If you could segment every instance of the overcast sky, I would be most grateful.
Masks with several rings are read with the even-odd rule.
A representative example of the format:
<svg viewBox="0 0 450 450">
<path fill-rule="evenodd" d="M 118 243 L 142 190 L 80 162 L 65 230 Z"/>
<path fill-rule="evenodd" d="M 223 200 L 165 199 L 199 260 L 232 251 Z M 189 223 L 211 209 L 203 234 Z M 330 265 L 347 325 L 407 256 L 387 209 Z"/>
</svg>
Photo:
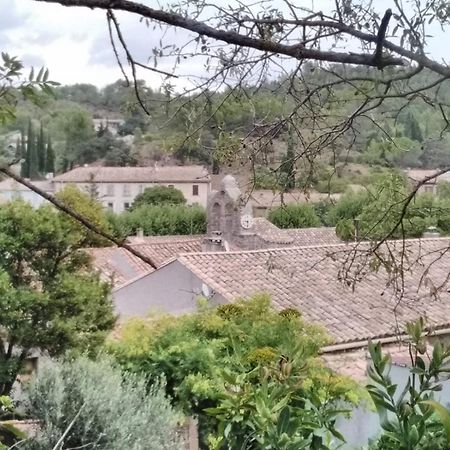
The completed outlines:
<svg viewBox="0 0 450 450">
<path fill-rule="evenodd" d="M 50 69 L 51 78 L 64 84 L 83 82 L 95 84 L 101 86 L 112 82 L 121 77 L 120 71 L 115 61 L 109 42 L 104 12 L 82 8 L 67 8 L 57 5 L 33 2 L 33 0 L 0 0 L 0 49 L 21 58 L 28 65 L 40 66 L 44 65 Z M 159 36 L 158 32 L 151 32 L 134 16 L 122 13 L 119 17 L 128 42 L 135 53 L 141 57 L 141 61 L 145 62 L 153 47 L 158 46 Z M 434 57 L 441 58 L 446 56 L 448 46 L 443 34 L 436 27 L 433 32 L 436 36 L 429 47 Z M 194 74 L 200 74 L 202 70 L 201 64 L 185 61 L 184 72 Z M 150 85 L 158 86 L 162 77 L 147 73 L 146 78 Z M 179 31 L 168 37 L 172 40 L 182 42 L 185 31 Z M 378 0 L 381 11 L 394 2 L 387 0 Z M 315 7 L 323 9 L 329 0 L 315 0 Z M 148 0 L 141 0 L 141 2 L 156 8 L 158 1 Z M 311 5 L 311 1 L 303 0 L 306 4 Z"/>
</svg>

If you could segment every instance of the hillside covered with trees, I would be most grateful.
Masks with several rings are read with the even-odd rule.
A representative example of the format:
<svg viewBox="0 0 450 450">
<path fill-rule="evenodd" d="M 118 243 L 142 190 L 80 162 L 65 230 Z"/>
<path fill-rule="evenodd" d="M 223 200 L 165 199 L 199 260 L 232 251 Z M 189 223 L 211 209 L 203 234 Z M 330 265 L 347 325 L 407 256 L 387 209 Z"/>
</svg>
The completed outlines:
<svg viewBox="0 0 450 450">
<path fill-rule="evenodd" d="M 46 97 L 38 107 L 28 101 L 19 102 L 15 120 L 2 126 L 0 131 L 4 145 L 15 145 L 17 155 L 25 160 L 22 171 L 26 177 L 38 178 L 46 172 L 61 172 L 77 165 L 97 163 L 107 165 L 148 165 L 158 161 L 165 163 L 180 163 L 199 162 L 206 165 L 216 174 L 222 169 L 238 171 L 244 167 L 253 169 L 252 180 L 256 187 L 289 190 L 295 187 L 303 189 L 313 188 L 321 192 L 343 192 L 349 184 L 364 184 L 364 176 L 382 168 L 415 168 L 432 169 L 450 164 L 450 137 L 445 114 L 439 107 L 431 106 L 427 99 L 432 96 L 444 104 L 450 103 L 450 83 L 444 82 L 437 88 L 432 87 L 412 103 L 409 98 L 397 97 L 385 100 L 380 107 L 363 116 L 356 116 L 352 125 L 352 131 L 336 139 L 319 158 L 298 157 L 307 146 L 308 135 L 312 135 L 310 117 L 297 121 L 295 128 L 291 125 L 272 127 L 274 123 L 285 117 L 294 106 L 294 99 L 288 95 L 290 79 L 279 79 L 260 86 L 249 86 L 238 93 L 231 89 L 197 94 L 176 92 L 168 83 L 157 90 L 139 83 L 148 116 L 137 102 L 133 88 L 119 80 L 102 88 L 84 84 L 55 87 L 53 98 Z M 365 95 L 363 83 L 352 89 L 347 86 L 333 90 L 323 101 L 328 114 L 335 112 L 336 117 L 351 117 L 353 110 Z M 313 63 L 304 65 L 302 75 L 318 86 L 334 83 L 339 77 L 348 76 L 364 78 L 365 69 L 334 67 L 330 71 L 317 70 Z M 424 69 L 413 81 L 419 85 L 430 82 L 434 75 Z"/>
</svg>

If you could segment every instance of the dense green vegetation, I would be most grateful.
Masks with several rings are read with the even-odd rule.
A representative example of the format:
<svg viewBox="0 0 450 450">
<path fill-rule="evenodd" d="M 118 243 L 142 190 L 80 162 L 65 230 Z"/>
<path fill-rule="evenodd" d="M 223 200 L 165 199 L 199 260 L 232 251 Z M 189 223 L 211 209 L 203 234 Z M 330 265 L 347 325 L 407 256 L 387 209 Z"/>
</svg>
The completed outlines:
<svg viewBox="0 0 450 450">
<path fill-rule="evenodd" d="M 141 194 L 137 195 L 132 204 L 132 209 L 136 209 L 143 205 L 182 205 L 186 203 L 186 199 L 181 191 L 173 187 L 161 186 L 157 186 L 150 188 L 146 188 Z"/>
<path fill-rule="evenodd" d="M 16 377 L 33 351 L 47 352 L 51 355 L 58 355 L 68 351 L 95 351 L 116 323 L 110 296 L 110 285 L 99 280 L 98 274 L 92 272 L 88 256 L 79 249 L 84 241 L 69 219 L 49 205 L 34 209 L 20 199 L 3 205 L 0 211 L 0 287 L 2 307 L 0 317 L 0 395 L 9 394 Z"/>
<path fill-rule="evenodd" d="M 350 380 L 331 373 L 316 357 L 320 348 L 329 339 L 321 328 L 307 324 L 296 310 L 285 310 L 278 313 L 271 309 L 268 296 L 257 296 L 253 299 L 213 308 L 201 307 L 199 312 L 187 316 L 158 318 L 151 320 L 134 319 L 122 329 L 120 341 L 111 344 L 110 350 L 125 370 L 153 377 L 164 376 L 167 382 L 167 393 L 173 398 L 174 404 L 183 409 L 185 414 L 195 414 L 199 419 L 203 443 L 209 442 L 213 449 L 225 444 L 232 448 L 241 448 L 242 442 L 248 442 L 248 448 L 280 448 L 277 443 L 286 432 L 290 443 L 325 442 L 334 432 L 335 409 L 340 402 L 358 402 L 358 386 Z M 277 427 L 287 418 L 294 426 L 277 431 Z M 313 437 L 316 424 L 323 432 L 323 439 Z M 305 404 L 311 405 L 305 411 Z"/>
<path fill-rule="evenodd" d="M 180 450 L 180 443 L 176 435 L 177 416 L 164 395 L 163 387 L 157 383 L 149 388 L 146 378 L 123 373 L 108 360 L 104 358 L 92 360 L 83 357 L 73 361 L 62 361 L 42 360 L 37 377 L 26 387 L 26 413 L 42 422 L 42 426 L 37 435 L 25 441 L 19 448 L 29 450 L 50 450 L 63 438 L 64 448 L 90 448 L 114 450 L 132 449 L 165 450 Z"/>
<path fill-rule="evenodd" d="M 448 131 L 441 132 L 446 124 L 438 108 L 433 108 L 425 102 L 414 102 L 407 106 L 406 101 L 400 98 L 387 99 L 370 117 L 359 117 L 354 122 L 355 137 L 351 139 L 344 136 L 314 161 L 298 157 L 304 144 L 297 139 L 291 128 L 280 129 L 275 137 L 268 140 L 259 141 L 259 147 L 243 145 L 241 139 L 253 130 L 254 123 L 267 124 L 284 115 L 293 108 L 293 98 L 286 94 L 286 80 L 280 79 L 266 84 L 253 92 L 254 87 L 248 86 L 246 96 L 226 91 L 219 93 L 177 98 L 170 90 L 153 90 L 140 82 L 141 93 L 152 116 L 147 117 L 135 103 L 133 90 L 120 81 L 100 89 L 92 85 L 61 86 L 55 89 L 56 98 L 46 98 L 43 108 L 37 108 L 28 101 L 19 102 L 14 120 L 0 129 L 6 140 L 8 131 L 19 130 L 25 137 L 25 145 L 30 121 L 47 136 L 51 136 L 52 148 L 56 156 L 56 170 L 64 170 L 76 164 L 89 163 L 99 159 L 110 165 L 132 165 L 162 158 L 175 158 L 184 162 L 198 161 L 217 171 L 220 167 L 236 163 L 237 158 L 248 154 L 256 165 L 256 186 L 286 190 L 296 187 L 312 187 L 322 192 L 343 192 L 351 180 L 341 169 L 348 163 L 360 163 L 370 167 L 434 168 L 450 164 L 450 140 Z M 347 116 L 363 95 L 360 91 L 354 92 L 348 86 L 337 89 L 325 105 L 328 115 L 332 106 L 337 116 Z M 314 77 L 314 84 L 330 82 L 337 75 L 314 69 L 314 65 L 305 65 L 304 77 Z M 113 134 L 114 128 L 106 126 L 94 129 L 93 118 L 123 118 L 124 122 L 118 128 L 118 135 Z M 435 95 L 444 103 L 450 99 L 450 83 L 444 81 Z M 415 78 L 415 83 L 429 82 L 434 76 L 425 70 Z M 351 76 L 365 75 L 365 69 L 353 67 Z M 308 134 L 308 125 L 299 123 L 298 127 Z M 334 70 L 338 75 L 341 69 L 336 66 Z M 435 92 L 430 89 L 429 96 Z M 124 136 L 132 139 L 123 140 Z"/>
<path fill-rule="evenodd" d="M 206 214 L 203 207 L 196 205 L 191 206 L 164 204 L 160 205 L 144 204 L 130 210 L 126 211 L 119 215 L 111 214 L 108 217 L 110 225 L 116 236 L 120 237 L 134 235 L 141 229 L 146 236 L 161 235 L 178 235 L 201 234 L 206 233 Z"/>
<path fill-rule="evenodd" d="M 377 240 L 389 235 L 393 240 L 401 237 L 414 238 L 421 237 L 427 229 L 432 228 L 443 235 L 450 235 L 450 193 L 447 182 L 438 183 L 438 195 L 424 194 L 416 194 L 404 211 L 404 203 L 410 195 L 411 187 L 405 177 L 400 173 L 393 171 L 374 178 L 374 182 L 357 191 L 348 191 L 335 202 L 326 200 L 315 204 L 304 203 L 292 204 L 286 204 L 271 210 L 268 217 L 273 223 L 281 228 L 299 228 L 321 226 L 331 226 L 336 227 L 336 232 L 343 240 L 352 240 L 356 238 L 364 240 Z"/>
</svg>

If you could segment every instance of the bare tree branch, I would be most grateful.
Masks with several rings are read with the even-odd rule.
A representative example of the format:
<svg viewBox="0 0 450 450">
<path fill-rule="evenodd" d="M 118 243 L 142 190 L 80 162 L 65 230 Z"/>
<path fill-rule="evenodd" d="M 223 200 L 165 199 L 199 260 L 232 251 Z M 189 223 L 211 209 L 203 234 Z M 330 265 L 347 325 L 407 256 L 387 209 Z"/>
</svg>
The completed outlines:
<svg viewBox="0 0 450 450">
<path fill-rule="evenodd" d="M 123 248 L 153 268 L 157 269 L 156 263 L 149 257 L 136 250 L 134 247 L 128 244 L 123 240 L 118 239 L 98 227 L 90 222 L 83 216 L 67 206 L 61 201 L 36 186 L 32 183 L 20 176 L 14 173 L 11 169 L 0 166 L 0 172 L 16 181 L 47 200 L 57 208 L 81 224 L 89 230 L 113 243 L 119 247 Z"/>
<path fill-rule="evenodd" d="M 301 60 L 311 60 L 350 64 L 379 67 L 385 67 L 395 65 L 404 65 L 405 61 L 401 58 L 387 55 L 376 62 L 372 54 L 346 53 L 330 51 L 323 51 L 305 47 L 301 44 L 293 45 L 286 45 L 270 40 L 253 38 L 246 35 L 214 28 L 200 21 L 169 12 L 153 9 L 142 4 L 126 0 L 34 0 L 39 2 L 56 3 L 64 6 L 98 8 L 108 10 L 112 9 L 134 13 L 146 18 L 159 21 L 177 27 L 184 28 L 200 35 L 205 36 L 231 44 L 276 54 L 289 56 Z M 377 36 L 370 35 L 372 42 L 377 42 Z M 331 21 L 332 27 L 336 27 L 337 23 Z M 309 26 L 307 20 L 304 26 Z M 345 32 L 349 31 L 347 26 Z"/>
</svg>

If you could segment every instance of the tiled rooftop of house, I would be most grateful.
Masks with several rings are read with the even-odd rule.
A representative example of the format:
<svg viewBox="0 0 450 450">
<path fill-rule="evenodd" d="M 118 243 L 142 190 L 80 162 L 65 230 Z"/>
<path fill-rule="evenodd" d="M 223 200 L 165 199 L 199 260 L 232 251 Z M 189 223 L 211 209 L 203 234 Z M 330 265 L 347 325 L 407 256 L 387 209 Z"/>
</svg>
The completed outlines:
<svg viewBox="0 0 450 450">
<path fill-rule="evenodd" d="M 195 274 L 215 292 L 230 301 L 251 296 L 259 292 L 268 292 L 276 309 L 295 308 L 302 312 L 307 320 L 325 325 L 335 343 L 355 342 L 372 338 L 396 335 L 407 321 L 416 319 L 420 315 L 426 316 L 431 326 L 446 327 L 450 322 L 450 295 L 446 286 L 439 295 L 435 296 L 435 287 L 443 283 L 447 286 L 450 263 L 449 238 L 410 240 L 406 243 L 407 264 L 421 256 L 421 261 L 413 269 L 405 271 L 405 295 L 400 303 L 394 294 L 387 273 L 381 268 L 377 272 L 366 270 L 367 274 L 351 288 L 337 278 L 353 244 L 343 244 L 250 251 L 215 253 L 194 253 L 181 255 L 177 260 Z M 429 271 L 424 272 L 430 261 L 435 261 Z M 390 247 L 401 245 L 401 241 L 389 243 Z M 359 259 L 359 255 L 352 266 L 357 268 Z M 359 244 L 361 249 L 366 244 Z"/>
<path fill-rule="evenodd" d="M 169 166 L 147 167 L 79 167 L 53 178 L 55 182 L 90 182 L 94 181 L 99 183 L 104 182 L 125 182 L 129 183 L 150 182 L 192 182 L 201 183 L 210 181 L 208 172 L 203 166 Z"/>
<path fill-rule="evenodd" d="M 101 274 L 103 279 L 111 281 L 115 287 L 121 286 L 134 279 L 136 279 L 155 270 L 139 258 L 122 248 L 114 247 L 107 247 L 103 248 L 96 248 L 86 249 L 93 259 L 93 265 Z M 131 245 L 144 255 L 151 258 L 155 263 L 158 268 L 169 260 L 177 256 L 182 253 L 199 252 L 202 250 L 202 244 L 203 236 L 154 236 L 150 237 L 135 237 L 130 240 Z"/>
<path fill-rule="evenodd" d="M 365 347 L 347 351 L 343 351 L 332 353 L 323 353 L 322 358 L 328 367 L 339 374 L 348 376 L 357 381 L 362 382 L 367 381 L 367 369 L 370 359 L 369 350 Z M 408 368 L 411 364 L 409 349 L 408 344 L 397 342 L 383 345 L 383 353 L 390 355 L 392 364 Z M 428 355 L 432 355 L 432 347 L 428 345 L 429 351 L 424 355 L 425 361 Z"/>
</svg>

